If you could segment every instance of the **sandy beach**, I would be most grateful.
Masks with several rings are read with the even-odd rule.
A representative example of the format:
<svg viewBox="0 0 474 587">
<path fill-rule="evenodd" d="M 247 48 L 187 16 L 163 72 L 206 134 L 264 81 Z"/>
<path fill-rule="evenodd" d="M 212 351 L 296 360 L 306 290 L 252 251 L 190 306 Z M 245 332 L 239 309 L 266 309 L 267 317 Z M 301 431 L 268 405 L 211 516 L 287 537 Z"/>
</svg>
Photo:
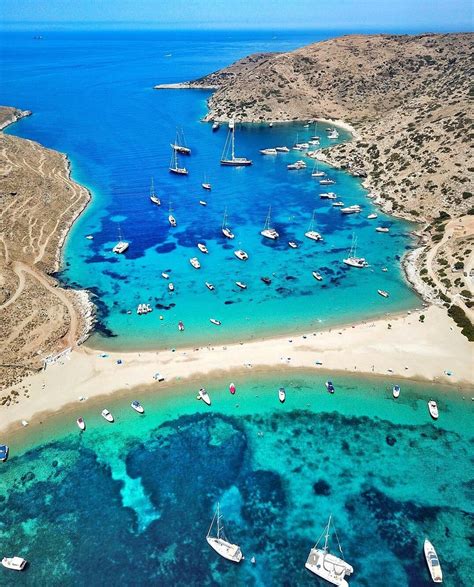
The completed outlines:
<svg viewBox="0 0 474 587">
<path fill-rule="evenodd" d="M 409 314 L 393 319 L 384 319 L 303 335 L 221 346 L 209 346 L 152 352 L 130 353 L 105 353 L 84 347 L 78 348 L 45 370 L 24 380 L 21 385 L 26 391 L 19 401 L 0 408 L 2 412 L 0 430 L 20 428 L 22 419 L 33 422 L 41 412 L 56 411 L 68 404 L 138 386 L 160 386 L 153 377 L 158 371 L 168 384 L 190 378 L 194 385 L 206 385 L 216 371 L 228 371 L 230 381 L 232 370 L 285 367 L 385 375 L 393 381 L 406 378 L 449 383 L 464 387 L 474 384 L 473 348 L 441 307 L 432 306 L 425 310 Z M 421 314 L 425 316 L 424 321 L 420 321 Z"/>
</svg>

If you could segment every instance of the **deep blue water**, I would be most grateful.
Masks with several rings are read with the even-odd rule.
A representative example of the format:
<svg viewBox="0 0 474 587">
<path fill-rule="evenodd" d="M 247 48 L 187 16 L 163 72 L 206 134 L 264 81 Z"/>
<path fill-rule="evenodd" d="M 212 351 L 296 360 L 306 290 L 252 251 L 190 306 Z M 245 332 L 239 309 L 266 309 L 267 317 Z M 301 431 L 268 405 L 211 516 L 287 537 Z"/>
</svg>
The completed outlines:
<svg viewBox="0 0 474 587">
<path fill-rule="evenodd" d="M 405 284 L 398 261 L 411 243 L 407 234 L 412 227 L 381 214 L 375 222 L 365 219 L 373 208 L 358 180 L 332 169 L 327 172 L 338 184 L 322 188 L 310 177 L 311 163 L 306 171 L 288 172 L 285 164 L 302 156 L 296 152 L 276 157 L 262 157 L 259 148 L 302 141 L 315 133 L 322 137 L 321 146 L 329 145 L 324 124 L 306 129 L 299 125 L 239 127 L 236 137 L 238 153 L 254 159 L 254 166 L 244 169 L 220 168 L 219 161 L 227 130 L 212 133 L 209 125 L 199 122 L 206 111 L 207 91 L 155 91 L 152 85 L 196 78 L 255 51 L 287 50 L 337 33 L 310 33 L 130 32 L 124 33 L 48 33 L 42 41 L 34 41 L 29 33 L 4 34 L 1 68 L 0 102 L 31 110 L 34 114 L 8 130 L 69 154 L 75 179 L 91 188 L 94 200 L 72 230 L 65 249 L 61 279 L 72 286 L 91 289 L 99 308 L 98 332 L 91 343 L 110 348 L 145 348 L 250 337 L 315 328 L 332 323 L 349 321 L 413 307 L 418 300 Z M 185 161 L 190 171 L 189 178 L 169 174 L 170 147 L 177 126 L 181 126 L 194 153 Z M 321 191 L 335 191 L 346 204 L 361 203 L 364 211 L 359 216 L 343 217 L 330 201 L 318 198 Z M 354 232 L 358 238 L 358 253 L 369 260 L 371 268 L 361 271 L 349 269 L 341 263 L 349 249 Z M 280 239 L 273 243 L 259 236 L 270 203 Z M 316 229 L 324 235 L 324 243 L 314 243 L 303 237 L 316 208 Z M 118 228 L 130 243 L 129 252 L 119 257 L 110 251 L 118 239 Z M 225 207 L 236 239 L 231 243 L 219 234 Z M 152 175 L 163 206 L 159 208 L 149 202 L 149 189 Z M 136 316 L 135 309 L 139 303 L 150 303 L 156 310 L 147 316 Z M 235 248 L 243 248 L 251 255 L 245 264 L 232 255 Z M 170 202 L 178 222 L 176 230 L 169 227 L 167 218 Z M 168 271 L 176 289 L 171 294 L 160 274 Z M 203 268 L 196 272 L 188 262 L 190 257 L 199 256 Z M 214 187 L 209 194 L 200 188 L 205 175 Z M 376 224 L 390 226 L 390 234 L 375 233 Z M 211 253 L 203 256 L 195 246 L 204 241 Z M 315 269 L 323 275 L 324 282 L 316 282 L 311 274 Z M 294 239 L 302 245 L 296 250 L 289 249 L 287 242 Z M 380 298 L 376 289 L 389 290 L 390 299 Z M 241 292 L 234 282 L 244 281 L 249 289 Z M 185 322 L 185 333 L 177 333 L 178 320 Z M 210 324 L 209 318 L 222 320 L 221 329 Z M 270 287 L 260 281 L 263 275 L 273 279 Z M 217 290 L 209 292 L 204 281 L 212 282 Z M 199 205 L 200 198 L 209 202 L 205 208 Z M 340 140 L 347 140 L 347 133 L 341 132 Z"/>
</svg>

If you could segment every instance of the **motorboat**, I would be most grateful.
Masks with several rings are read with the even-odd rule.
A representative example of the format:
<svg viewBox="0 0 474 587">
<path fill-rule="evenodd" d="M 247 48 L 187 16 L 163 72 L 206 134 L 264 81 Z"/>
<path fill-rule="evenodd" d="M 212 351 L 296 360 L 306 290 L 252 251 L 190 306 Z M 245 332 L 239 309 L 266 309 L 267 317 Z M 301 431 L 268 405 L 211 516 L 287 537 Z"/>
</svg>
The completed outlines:
<svg viewBox="0 0 474 587">
<path fill-rule="evenodd" d="M 106 409 L 102 409 L 104 410 L 101 412 L 102 417 L 111 423 L 114 422 L 114 418 L 112 414 Z"/>
<path fill-rule="evenodd" d="M 77 425 L 81 431 L 84 431 L 86 429 L 86 425 L 84 420 L 82 417 L 78 417 L 76 421 Z"/>
<path fill-rule="evenodd" d="M 313 271 L 312 274 L 315 279 L 322 282 L 323 278 L 319 272 Z"/>
<path fill-rule="evenodd" d="M 4 567 L 11 570 L 19 571 L 23 571 L 27 564 L 26 560 L 20 557 L 15 556 L 13 557 L 4 557 L 1 562 Z"/>
<path fill-rule="evenodd" d="M 279 234 L 276 230 L 275 228 L 270 227 L 271 217 L 271 205 L 268 212 L 263 230 L 259 233 L 263 236 L 272 240 L 276 240 L 279 236 Z"/>
<path fill-rule="evenodd" d="M 434 547 L 431 542 L 427 539 L 425 539 L 424 544 L 424 553 L 427 565 L 433 582 L 438 583 L 442 583 L 442 572 L 438 556 Z"/>
<path fill-rule="evenodd" d="M 294 249 L 298 248 L 298 244 L 297 243 L 293 241 L 289 241 L 288 243 L 289 247 Z"/>
<path fill-rule="evenodd" d="M 206 246 L 202 243 L 198 243 L 197 246 L 199 250 L 203 253 L 207 254 L 209 252 Z"/>
<path fill-rule="evenodd" d="M 205 388 L 200 388 L 197 398 L 197 399 L 201 400 L 208 405 L 211 405 L 211 401 L 210 397 Z"/>
<path fill-rule="evenodd" d="M 190 259 L 190 264 L 196 269 L 200 269 L 201 266 L 199 260 L 195 257 L 194 257 Z"/>
<path fill-rule="evenodd" d="M 142 414 L 144 413 L 144 409 L 140 402 L 136 400 L 135 400 L 131 402 L 131 408 L 133 409 L 138 413 Z"/>
<path fill-rule="evenodd" d="M 267 285 L 270 285 L 271 283 L 271 279 L 268 277 L 261 277 L 261 281 Z"/>
<path fill-rule="evenodd" d="M 387 298 L 389 297 L 389 293 L 388 292 L 384 290 L 378 289 L 377 292 L 379 295 L 385 298 Z"/>
<path fill-rule="evenodd" d="M 230 542 L 225 535 L 221 517 L 219 502 L 217 505 L 206 539 L 209 546 L 225 559 L 239 564 L 244 558 L 241 550 L 239 546 Z M 216 530 L 214 534 L 214 526 L 216 523 Z"/>
<path fill-rule="evenodd" d="M 136 311 L 138 315 L 148 314 L 149 313 L 153 311 L 153 308 L 149 305 L 151 304 L 142 303 L 137 306 L 137 310 Z"/>
<path fill-rule="evenodd" d="M 252 161 L 244 157 L 235 157 L 235 124 L 233 118 L 229 123 L 229 128 L 220 163 L 223 166 L 248 166 L 252 165 Z"/>
<path fill-rule="evenodd" d="M 228 226 L 227 221 L 227 209 L 225 209 L 224 214 L 222 226 L 221 230 L 223 235 L 227 238 L 230 239 L 234 239 L 235 237 L 231 230 Z"/>
<path fill-rule="evenodd" d="M 372 213 L 367 216 L 367 219 L 375 219 L 379 216 L 375 213 Z"/>
<path fill-rule="evenodd" d="M 199 200 L 199 204 L 202 206 L 207 206 L 207 202 L 202 200 Z"/>
<path fill-rule="evenodd" d="M 168 289 L 170 292 L 174 291 L 175 288 L 173 283 L 171 281 L 168 285 Z"/>
<path fill-rule="evenodd" d="M 287 169 L 290 170 L 297 170 L 304 169 L 308 166 L 306 164 L 303 160 L 299 160 L 294 163 L 290 164 L 287 165 Z"/>
<path fill-rule="evenodd" d="M 212 125 L 212 131 L 215 132 L 219 130 L 220 126 L 220 125 L 216 120 Z"/>
<path fill-rule="evenodd" d="M 337 195 L 333 192 L 325 192 L 320 194 L 320 198 L 323 199 L 335 200 L 337 199 Z"/>
<path fill-rule="evenodd" d="M 151 180 L 150 197 L 151 202 L 156 205 L 160 206 L 161 204 L 161 202 L 158 196 L 156 195 L 154 187 L 154 182 L 153 177 Z"/>
<path fill-rule="evenodd" d="M 336 183 L 336 181 L 332 179 L 328 178 L 322 178 L 324 179 L 320 179 L 319 182 L 320 185 L 332 185 Z"/>
<path fill-rule="evenodd" d="M 89 240 L 93 240 L 94 239 L 93 235 L 86 235 L 86 236 L 85 238 Z"/>
<path fill-rule="evenodd" d="M 169 274 L 165 272 L 162 272 L 161 275 L 164 279 L 169 279 Z"/>
<path fill-rule="evenodd" d="M 178 323 L 178 330 L 181 332 L 185 330 L 184 322 L 180 321 Z"/>
<path fill-rule="evenodd" d="M 215 286 L 211 283 L 209 282 L 205 282 L 206 287 L 211 291 L 215 290 Z"/>
<path fill-rule="evenodd" d="M 321 234 L 314 230 L 315 213 L 315 209 L 313 212 L 311 221 L 307 231 L 305 233 L 305 237 L 306 237 L 311 240 L 318 241 L 323 241 L 323 236 L 322 238 Z"/>
<path fill-rule="evenodd" d="M 284 388 L 280 386 L 278 394 L 279 400 L 282 403 L 284 403 L 286 399 L 286 392 Z"/>
<path fill-rule="evenodd" d="M 341 201 L 337 201 L 339 202 L 333 202 L 332 205 L 334 207 L 342 207 L 340 208 L 344 207 L 344 203 Z"/>
<path fill-rule="evenodd" d="M 276 148 L 264 148 L 266 149 L 261 149 L 260 152 L 263 155 L 277 155 L 277 151 Z"/>
<path fill-rule="evenodd" d="M 211 318 L 210 321 L 212 323 L 215 325 L 221 325 L 221 321 L 217 320 L 218 319 Z"/>
<path fill-rule="evenodd" d="M 288 153 L 290 150 L 288 147 L 284 146 L 279 146 L 274 149 L 278 152 L 284 153 Z"/>
<path fill-rule="evenodd" d="M 9 449 L 8 445 L 0 445 L 0 462 L 4 462 L 7 461 L 9 453 Z"/>
<path fill-rule="evenodd" d="M 437 402 L 431 399 L 428 403 L 429 412 L 432 418 L 436 420 L 437 420 L 439 416 L 439 412 L 438 409 Z"/>
<path fill-rule="evenodd" d="M 328 545 L 330 528 L 332 517 L 331 515 L 325 530 L 314 547 L 311 550 L 304 567 L 317 576 L 334 585 L 341 587 L 348 587 L 349 585 L 344 576 L 353 574 L 353 567 L 341 558 L 330 553 Z M 318 545 L 324 534 L 325 542 L 323 548 L 318 548 Z M 339 550 L 342 557 L 343 553 L 336 532 L 335 534 L 338 544 Z"/>
<path fill-rule="evenodd" d="M 247 285 L 244 283 L 240 281 L 237 281 L 235 282 L 238 287 L 242 289 L 247 289 Z"/>
<path fill-rule="evenodd" d="M 229 390 L 232 395 L 234 395 L 236 391 L 236 387 L 234 383 L 231 383 L 229 386 Z"/>
<path fill-rule="evenodd" d="M 335 392 L 335 388 L 332 382 L 333 381 L 326 381 L 325 385 L 327 389 L 328 392 L 332 394 Z"/>
<path fill-rule="evenodd" d="M 361 207 L 358 205 L 352 205 L 350 206 L 341 208 L 341 213 L 346 215 L 360 213 L 361 211 Z"/>
<path fill-rule="evenodd" d="M 376 227 L 376 229 L 375 230 L 380 233 L 387 233 L 389 232 L 389 228 L 387 227 Z"/>
<path fill-rule="evenodd" d="M 399 385 L 394 385 L 392 388 L 392 394 L 395 399 L 396 399 L 399 397 L 401 389 Z"/>
<path fill-rule="evenodd" d="M 234 255 L 239 259 L 244 261 L 247 260 L 248 260 L 249 256 L 244 250 L 240 249 L 234 251 Z"/>
</svg>

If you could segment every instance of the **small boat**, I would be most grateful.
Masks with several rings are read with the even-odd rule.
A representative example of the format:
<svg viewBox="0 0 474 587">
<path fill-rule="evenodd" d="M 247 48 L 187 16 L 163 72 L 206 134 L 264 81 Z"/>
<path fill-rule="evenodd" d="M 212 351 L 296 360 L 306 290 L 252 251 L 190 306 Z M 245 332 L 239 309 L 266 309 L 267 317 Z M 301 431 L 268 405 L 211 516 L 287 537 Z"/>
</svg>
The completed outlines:
<svg viewBox="0 0 474 587">
<path fill-rule="evenodd" d="M 229 128 L 220 163 L 223 166 L 248 166 L 252 165 L 252 161 L 244 157 L 235 157 L 235 124 L 233 118 L 229 123 Z"/>
<path fill-rule="evenodd" d="M 87 235 L 85 238 L 89 240 L 93 240 L 94 236 L 93 238 L 93 235 Z"/>
<path fill-rule="evenodd" d="M 271 279 L 268 277 L 261 277 L 261 281 L 267 285 L 270 285 L 271 283 Z"/>
<path fill-rule="evenodd" d="M 200 269 L 201 266 L 199 260 L 195 257 L 194 257 L 190 259 L 190 264 L 196 269 Z"/>
<path fill-rule="evenodd" d="M 149 304 L 143 303 L 141 304 L 139 304 L 136 311 L 138 315 L 142 315 L 147 314 L 153 311 L 153 309 Z"/>
<path fill-rule="evenodd" d="M 322 282 L 323 278 L 319 272 L 313 271 L 312 274 L 315 279 Z"/>
<path fill-rule="evenodd" d="M 232 395 L 234 395 L 236 391 L 236 387 L 234 383 L 231 383 L 229 386 L 229 390 Z"/>
<path fill-rule="evenodd" d="M 239 249 L 239 250 L 234 251 L 234 255 L 239 259 L 244 261 L 248 259 L 249 257 L 247 253 L 243 250 Z"/>
<path fill-rule="evenodd" d="M 326 193 L 321 193 L 320 196 L 321 199 L 326 199 L 335 200 L 337 199 L 337 195 L 333 192 L 324 192 Z"/>
<path fill-rule="evenodd" d="M 311 221 L 307 232 L 306 230 L 305 235 L 308 239 L 316 241 L 322 241 L 323 239 L 319 232 L 314 231 L 315 211 L 315 209 L 313 212 Z"/>
<path fill-rule="evenodd" d="M 269 209 L 265 222 L 265 224 L 263 230 L 259 233 L 263 236 L 272 240 L 276 240 L 279 236 L 279 234 L 276 230 L 275 228 L 271 228 L 270 226 L 271 218 L 271 207 L 270 205 Z"/>
<path fill-rule="evenodd" d="M 268 128 L 272 128 L 273 126 L 273 122 L 270 122 L 268 126 L 270 127 Z"/>
<path fill-rule="evenodd" d="M 239 564 L 244 557 L 239 546 L 228 541 L 227 537 L 225 535 L 223 526 L 221 522 L 222 518 L 220 511 L 219 503 L 218 503 L 208 532 L 206 538 L 208 544 L 221 556 L 226 559 Z M 215 536 L 212 535 L 213 527 L 216 521 L 217 528 Z"/>
<path fill-rule="evenodd" d="M 367 219 L 375 219 L 379 216 L 375 213 L 372 213 L 367 216 Z"/>
<path fill-rule="evenodd" d="M 206 246 L 202 243 L 198 243 L 197 246 L 199 250 L 203 253 L 207 254 L 208 252 L 208 250 Z"/>
<path fill-rule="evenodd" d="M 183 331 L 185 330 L 184 323 L 181 321 L 179 321 L 178 324 L 178 330 L 182 332 Z"/>
<path fill-rule="evenodd" d="M 312 177 L 325 177 L 326 175 L 327 174 L 323 171 L 319 169 L 319 162 L 317 159 L 311 174 Z"/>
<path fill-rule="evenodd" d="M 334 207 L 344 207 L 344 203 L 341 201 L 337 201 L 339 202 L 333 202 L 332 205 Z"/>
<path fill-rule="evenodd" d="M 172 227 L 176 227 L 177 226 L 177 222 L 175 218 L 172 214 L 172 210 L 171 201 L 169 207 L 169 212 L 168 219 L 169 223 Z"/>
<path fill-rule="evenodd" d="M 223 220 L 222 227 L 221 231 L 224 236 L 229 239 L 234 239 L 235 237 L 230 228 L 228 227 L 227 222 L 227 209 L 225 209 L 224 214 Z"/>
<path fill-rule="evenodd" d="M 178 152 L 172 145 L 172 154 L 169 169 L 169 171 L 175 174 L 180 175 L 188 175 L 188 170 L 184 167 L 180 167 L 179 164 L 178 156 Z"/>
<path fill-rule="evenodd" d="M 76 421 L 77 425 L 81 431 L 84 431 L 86 429 L 86 425 L 84 420 L 82 417 L 78 417 Z"/>
<path fill-rule="evenodd" d="M 375 230 L 380 233 L 387 233 L 389 232 L 389 228 L 387 227 L 376 227 L 376 229 Z"/>
<path fill-rule="evenodd" d="M 251 564 L 255 564 L 256 563 L 256 559 L 255 556 L 252 556 L 250 560 Z"/>
<path fill-rule="evenodd" d="M 342 559 L 330 553 L 328 546 L 330 528 L 332 517 L 330 515 L 325 531 L 321 536 L 316 544 L 311 550 L 304 567 L 317 576 L 334 585 L 342 587 L 350 586 L 344 577 L 353 573 L 353 567 Z M 324 533 L 325 537 L 325 543 L 323 548 L 318 548 L 318 545 Z M 342 549 L 336 532 L 335 534 L 341 555 L 343 555 Z"/>
<path fill-rule="evenodd" d="M 211 184 L 207 182 L 204 182 L 201 184 L 203 189 L 206 190 L 210 191 L 212 188 Z"/>
<path fill-rule="evenodd" d="M 210 322 L 216 325 L 221 325 L 221 321 L 220 321 L 216 319 L 212 318 L 211 317 Z"/>
<path fill-rule="evenodd" d="M 185 155 L 191 155 L 191 150 L 186 144 L 183 130 L 178 129 L 176 135 L 175 143 L 171 143 L 172 149 L 176 152 Z"/>
<path fill-rule="evenodd" d="M 144 413 L 144 409 L 142 405 L 136 400 L 135 400 L 131 402 L 131 407 L 138 413 L 142 414 Z"/>
<path fill-rule="evenodd" d="M 1 562 L 4 567 L 11 570 L 20 571 L 24 570 L 25 566 L 27 565 L 27 561 L 20 557 L 15 556 L 13 557 L 4 557 Z"/>
<path fill-rule="evenodd" d="M 121 231 L 120 227 L 118 228 L 119 242 L 113 247 L 112 251 L 117 254 L 121 254 L 125 252 L 129 247 L 129 243 L 123 240 L 122 239 Z"/>
<path fill-rule="evenodd" d="M 369 266 L 369 265 L 365 258 L 359 257 L 356 256 L 357 239 L 353 235 L 353 239 L 351 247 L 348 258 L 343 259 L 343 263 L 349 266 L 357 268 L 364 268 Z"/>
<path fill-rule="evenodd" d="M 378 289 L 377 292 L 379 295 L 385 298 L 387 298 L 389 297 L 389 293 L 387 291 Z"/>
<path fill-rule="evenodd" d="M 431 399 L 428 403 L 429 412 L 432 418 L 436 420 L 439 416 L 438 405 L 437 407 L 437 402 Z"/>
<path fill-rule="evenodd" d="M 288 243 L 289 247 L 294 249 L 298 248 L 298 244 L 297 243 L 293 241 L 289 241 Z"/>
<path fill-rule="evenodd" d="M 172 292 L 172 290 L 173 292 L 175 288 L 173 283 L 171 281 L 168 285 L 168 290 Z"/>
<path fill-rule="evenodd" d="M 104 410 L 101 412 L 102 417 L 111 423 L 114 422 L 114 418 L 112 414 L 106 409 L 102 409 Z"/>
<path fill-rule="evenodd" d="M 332 179 L 328 178 L 322 178 L 324 179 L 320 179 L 319 182 L 320 185 L 332 185 L 336 183 L 336 181 Z"/>
<path fill-rule="evenodd" d="M 242 289 L 247 289 L 247 285 L 244 283 L 240 281 L 237 281 L 235 282 L 238 287 Z"/>
<path fill-rule="evenodd" d="M 332 382 L 333 381 L 326 381 L 325 386 L 326 384 L 327 391 L 332 394 L 335 392 L 335 388 Z"/>
<path fill-rule="evenodd" d="M 344 214 L 353 214 L 361 212 L 361 208 L 360 205 L 355 204 L 357 205 L 353 205 L 343 208 L 341 208 L 341 213 Z"/>
<path fill-rule="evenodd" d="M 156 194 L 154 188 L 154 181 L 152 177 L 151 182 L 150 195 L 150 199 L 152 203 L 159 206 L 161 205 L 161 201 L 160 200 Z"/>
<path fill-rule="evenodd" d="M 279 400 L 282 403 L 284 403 L 286 399 L 286 393 L 284 388 L 280 386 L 278 394 Z"/>
<path fill-rule="evenodd" d="M 200 388 L 197 398 L 198 399 L 204 401 L 207 405 L 211 405 L 211 400 L 205 388 Z"/>
<path fill-rule="evenodd" d="M 339 138 L 339 134 L 337 130 L 335 128 L 331 128 L 333 129 L 330 129 L 327 135 L 328 138 L 332 140 Z"/>
<path fill-rule="evenodd" d="M 392 394 L 395 399 L 399 397 L 401 389 L 399 385 L 394 385 L 392 388 Z"/>
<path fill-rule="evenodd" d="M 303 160 L 299 160 L 294 163 L 290 164 L 287 165 L 287 169 L 290 170 L 297 170 L 304 169 L 308 166 L 306 164 Z"/>
<path fill-rule="evenodd" d="M 9 449 L 8 445 L 0 445 L 0 462 L 4 462 L 7 461 L 9 453 Z"/>
<path fill-rule="evenodd" d="M 442 583 L 442 572 L 439 560 L 435 549 L 431 542 L 427 539 L 425 539 L 424 544 L 424 553 L 425 557 L 431 577 L 433 582 L 438 583 Z"/>
<path fill-rule="evenodd" d="M 161 275 L 164 279 L 169 279 L 169 274 L 165 272 L 162 272 Z"/>
<path fill-rule="evenodd" d="M 209 282 L 205 282 L 206 287 L 211 291 L 215 290 L 215 286 L 211 283 Z"/>
<path fill-rule="evenodd" d="M 212 125 L 212 131 L 215 132 L 219 130 L 220 126 L 220 125 L 216 120 Z"/>
<path fill-rule="evenodd" d="M 277 155 L 277 150 L 274 148 L 264 148 L 266 149 L 261 149 L 260 152 L 263 155 Z"/>
<path fill-rule="evenodd" d="M 278 152 L 284 153 L 288 153 L 290 150 L 288 147 L 284 146 L 279 146 L 274 149 Z"/>
</svg>

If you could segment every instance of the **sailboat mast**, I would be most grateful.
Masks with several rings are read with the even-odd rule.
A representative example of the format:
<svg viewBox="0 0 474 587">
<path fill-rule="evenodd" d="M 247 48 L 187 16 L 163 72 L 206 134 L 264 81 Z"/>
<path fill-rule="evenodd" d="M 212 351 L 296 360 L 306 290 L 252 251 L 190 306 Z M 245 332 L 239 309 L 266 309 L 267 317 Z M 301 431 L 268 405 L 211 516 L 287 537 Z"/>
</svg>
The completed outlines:
<svg viewBox="0 0 474 587">
<path fill-rule="evenodd" d="M 216 516 L 217 509 L 214 513 L 211 524 L 208 531 L 207 536 L 209 538 Z"/>
<path fill-rule="evenodd" d="M 234 146 L 234 140 L 235 130 L 235 126 L 233 126 L 231 133 L 232 133 L 231 140 L 231 157 L 232 161 L 233 161 L 235 157 Z"/>
<path fill-rule="evenodd" d="M 151 181 L 151 186 L 150 195 L 153 196 L 154 196 L 155 192 L 154 191 L 154 180 L 152 176 Z"/>
<path fill-rule="evenodd" d="M 330 515 L 328 523 L 326 529 L 325 540 L 324 551 L 327 552 L 328 550 L 328 546 L 329 532 L 331 521 L 332 515 Z"/>
</svg>

